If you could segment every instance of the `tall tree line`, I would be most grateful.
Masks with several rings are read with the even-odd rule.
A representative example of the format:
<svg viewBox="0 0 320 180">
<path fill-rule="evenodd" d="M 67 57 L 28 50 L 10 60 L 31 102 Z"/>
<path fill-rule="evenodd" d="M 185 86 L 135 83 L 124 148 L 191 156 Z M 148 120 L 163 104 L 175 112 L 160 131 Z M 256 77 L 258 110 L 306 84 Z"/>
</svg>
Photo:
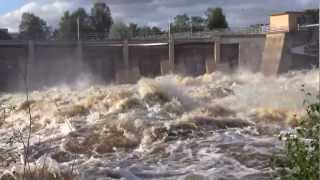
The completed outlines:
<svg viewBox="0 0 320 180">
<path fill-rule="evenodd" d="M 82 39 L 92 38 L 99 39 L 105 39 L 109 38 L 120 39 L 126 39 L 138 36 L 149 36 L 164 33 L 159 27 L 139 26 L 138 24 L 132 23 L 126 24 L 122 22 L 114 22 L 110 9 L 104 2 L 99 2 L 94 4 L 89 13 L 83 8 L 79 8 L 73 12 L 69 11 L 65 11 L 63 15 L 60 19 L 58 28 L 56 29 L 49 27 L 45 21 L 39 17 L 31 13 L 23 13 L 21 22 L 19 28 L 20 32 L 19 39 L 57 39 L 72 40 L 77 39 L 77 33 L 78 25 L 79 23 L 80 37 Z M 190 17 L 186 14 L 177 15 L 174 19 L 174 21 L 170 24 L 172 33 L 178 32 L 195 31 L 202 31 L 206 29 L 227 28 L 228 24 L 222 9 L 220 8 L 209 8 L 205 13 L 205 17 L 197 16 L 192 16 Z"/>
<path fill-rule="evenodd" d="M 95 3 L 91 10 L 91 12 L 89 15 L 82 7 L 73 12 L 66 11 L 62 17 L 61 17 L 59 25 L 59 29 L 55 33 L 55 38 L 68 39 L 76 39 L 77 35 L 77 28 L 78 28 L 77 24 L 79 23 L 79 28 L 82 36 L 92 33 L 95 33 L 98 39 L 104 39 L 108 37 L 110 28 L 113 22 L 110 9 L 105 3 Z"/>
<path fill-rule="evenodd" d="M 160 28 L 155 26 L 151 27 L 147 26 L 143 26 L 139 27 L 138 24 L 133 23 L 129 23 L 129 25 L 126 24 L 122 22 L 116 22 L 111 26 L 109 38 L 110 37 L 112 39 L 129 39 L 135 37 L 145 37 L 155 35 L 159 35 L 165 32 L 160 29 Z"/>
<path fill-rule="evenodd" d="M 60 19 L 59 25 L 58 29 L 52 30 L 43 19 L 31 13 L 23 13 L 21 21 L 19 28 L 20 33 L 19 38 L 22 39 L 65 39 L 69 40 L 77 38 L 77 33 L 78 23 L 82 38 L 88 34 L 92 33 L 96 35 L 98 39 L 104 39 L 108 37 L 110 28 L 113 22 L 111 12 L 109 7 L 104 3 L 95 3 L 91 9 L 90 15 L 84 8 L 79 8 L 72 12 L 66 11 Z"/>
<path fill-rule="evenodd" d="M 191 16 L 191 17 L 186 14 L 183 14 L 175 16 L 173 22 L 169 25 L 171 26 L 171 30 L 173 33 L 180 32 L 186 32 L 190 31 L 194 32 L 208 30 L 219 29 L 223 29 L 228 28 L 228 24 L 225 16 L 222 9 L 222 8 L 217 7 L 219 8 L 208 8 L 204 14 L 205 15 L 204 17 L 200 16 Z"/>
<path fill-rule="evenodd" d="M 20 39 L 47 39 L 50 33 L 50 28 L 44 20 L 37 16 L 31 13 L 23 13 L 21 22 L 19 26 L 20 33 L 19 36 Z"/>
</svg>

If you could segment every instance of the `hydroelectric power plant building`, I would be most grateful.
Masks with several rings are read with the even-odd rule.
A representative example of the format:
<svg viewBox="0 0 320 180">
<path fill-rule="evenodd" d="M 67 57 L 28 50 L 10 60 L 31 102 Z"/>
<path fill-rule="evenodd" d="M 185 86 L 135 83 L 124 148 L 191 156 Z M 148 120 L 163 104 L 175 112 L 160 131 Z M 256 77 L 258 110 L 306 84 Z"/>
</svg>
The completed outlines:
<svg viewBox="0 0 320 180">
<path fill-rule="evenodd" d="M 177 73 L 186 75 L 195 76 L 216 71 L 231 72 L 240 67 L 255 72 L 262 72 L 266 75 L 274 75 L 285 72 L 318 66 L 319 54 L 319 24 L 308 24 L 308 18 L 301 12 L 285 12 L 270 15 L 270 26 L 263 26 L 252 29 L 248 28 L 244 31 L 202 32 L 190 34 L 171 34 L 163 38 L 153 38 L 126 40 L 110 40 L 98 41 L 94 40 L 70 41 L 19 41 L 15 40 L 5 41 L 0 41 L 0 90 L 22 88 L 24 78 L 28 78 L 30 86 L 34 88 L 72 82 L 77 79 L 83 74 L 90 74 L 92 78 L 102 83 L 115 82 L 123 83 L 134 82 L 142 76 L 153 77 L 169 73 Z"/>
</svg>

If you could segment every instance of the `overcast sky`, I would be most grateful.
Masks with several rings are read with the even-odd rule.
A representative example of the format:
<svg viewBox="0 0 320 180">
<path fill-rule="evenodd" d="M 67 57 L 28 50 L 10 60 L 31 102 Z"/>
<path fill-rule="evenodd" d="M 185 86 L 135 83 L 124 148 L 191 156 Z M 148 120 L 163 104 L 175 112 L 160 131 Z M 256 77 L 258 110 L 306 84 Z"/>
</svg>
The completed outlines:
<svg viewBox="0 0 320 180">
<path fill-rule="evenodd" d="M 134 22 L 143 25 L 156 25 L 166 29 L 169 19 L 178 14 L 185 13 L 192 15 L 196 15 L 203 16 L 205 11 L 209 7 L 222 7 L 224 11 L 230 26 L 235 27 L 240 27 L 258 23 L 267 23 L 268 19 L 267 16 L 272 13 L 284 11 L 297 11 L 309 8 L 318 8 L 319 4 L 318 0 L 99 0 L 107 3 L 111 9 L 113 18 L 116 20 L 127 22 Z M 31 12 L 41 17 L 47 21 L 50 26 L 57 27 L 59 20 L 64 11 L 69 10 L 74 10 L 80 7 L 87 9 L 89 13 L 91 7 L 95 0 L 0 0 L 0 28 L 9 28 L 9 31 L 13 32 L 17 32 L 22 12 Z"/>
</svg>

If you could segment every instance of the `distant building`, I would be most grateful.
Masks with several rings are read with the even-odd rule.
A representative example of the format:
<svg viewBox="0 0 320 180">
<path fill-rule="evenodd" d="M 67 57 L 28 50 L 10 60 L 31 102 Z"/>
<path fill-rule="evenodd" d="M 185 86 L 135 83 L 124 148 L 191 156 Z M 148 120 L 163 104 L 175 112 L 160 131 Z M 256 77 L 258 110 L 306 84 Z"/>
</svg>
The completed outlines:
<svg viewBox="0 0 320 180">
<path fill-rule="evenodd" d="M 304 14 L 304 12 L 288 11 L 287 12 L 277 13 L 271 15 L 270 18 L 270 30 L 273 31 L 294 31 L 298 29 L 298 24 L 303 24 Z"/>
<path fill-rule="evenodd" d="M 8 33 L 9 32 L 7 28 L 0 28 L 0 32 L 4 33 Z"/>
<path fill-rule="evenodd" d="M 11 39 L 11 35 L 10 37 L 9 32 L 7 28 L 0 28 L 0 40 L 7 40 Z"/>
<path fill-rule="evenodd" d="M 314 16 L 318 16 L 318 10 L 308 10 L 303 12 L 295 11 L 290 11 L 272 14 L 270 17 L 270 31 L 285 31 L 289 32 L 298 30 L 301 25 L 311 24 L 318 23 L 319 20 L 314 17 Z M 313 15 L 309 13 L 317 14 Z"/>
</svg>

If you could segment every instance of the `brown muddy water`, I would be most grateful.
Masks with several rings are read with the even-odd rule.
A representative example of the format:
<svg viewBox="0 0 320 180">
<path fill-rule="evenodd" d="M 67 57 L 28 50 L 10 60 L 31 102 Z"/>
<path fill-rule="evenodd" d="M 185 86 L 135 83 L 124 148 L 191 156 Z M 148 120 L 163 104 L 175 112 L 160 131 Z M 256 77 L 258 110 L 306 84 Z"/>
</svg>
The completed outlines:
<svg viewBox="0 0 320 180">
<path fill-rule="evenodd" d="M 319 73 L 315 70 L 302 72 L 293 72 L 275 77 L 265 77 L 260 74 L 241 72 L 230 75 L 215 73 L 194 78 L 175 75 L 162 76 L 155 79 L 142 79 L 136 84 L 129 85 L 85 86 L 75 88 L 65 85 L 31 92 L 29 104 L 31 109 L 32 128 L 27 170 L 34 171 L 45 166 L 52 179 L 60 179 L 67 174 L 72 174 L 72 179 L 169 179 L 178 179 L 185 180 L 198 179 L 229 180 L 272 179 L 272 171 L 269 158 L 283 146 L 278 139 L 279 133 L 295 125 L 298 117 L 304 114 L 304 101 L 312 102 L 316 100 L 303 92 L 309 92 L 314 95 L 318 94 Z M 24 161 L 23 144 L 27 142 L 29 126 L 28 111 L 25 93 L 9 93 L 0 95 L 1 112 L 0 131 L 0 174 L 10 175 L 21 179 Z"/>
</svg>

